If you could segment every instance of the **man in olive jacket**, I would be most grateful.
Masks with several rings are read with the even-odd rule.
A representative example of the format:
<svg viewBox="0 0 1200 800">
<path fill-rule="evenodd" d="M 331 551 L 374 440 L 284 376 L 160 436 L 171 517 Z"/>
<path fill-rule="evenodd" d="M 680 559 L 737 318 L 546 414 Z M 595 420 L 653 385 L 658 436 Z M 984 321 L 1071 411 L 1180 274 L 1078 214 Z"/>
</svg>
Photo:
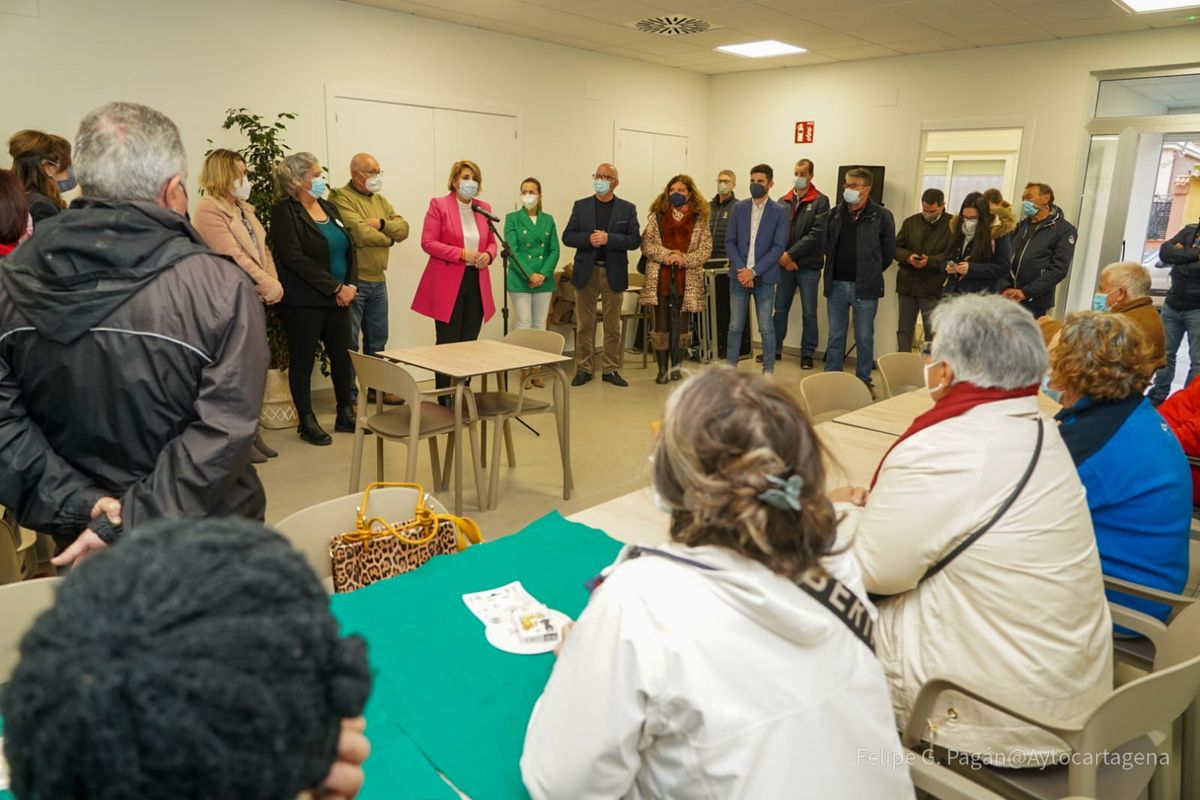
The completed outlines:
<svg viewBox="0 0 1200 800">
<path fill-rule="evenodd" d="M 944 270 L 945 254 L 949 248 L 952 236 L 950 225 L 951 216 L 945 212 L 945 199 L 942 190 L 931 188 L 922 194 L 922 211 L 904 220 L 896 237 L 895 256 L 898 267 L 896 286 L 899 307 L 898 348 L 899 352 L 911 352 L 918 310 L 921 317 L 925 341 L 932 341 L 931 313 L 941 297 L 946 277 Z"/>
<path fill-rule="evenodd" d="M 73 202 L 70 210 L 40 224 L 32 237 L 0 262 L 0 503 L 14 511 L 19 524 L 53 536 L 62 551 L 53 562 L 62 567 L 117 540 L 120 524 L 130 527 L 161 517 L 238 516 L 263 520 L 266 496 L 248 456 L 258 425 L 268 360 L 263 306 L 252 280 L 231 260 L 212 253 L 186 219 L 186 156 L 175 123 L 150 107 L 114 102 L 84 117 L 75 145 L 75 165 L 84 197 Z"/>
<path fill-rule="evenodd" d="M 409 224 L 380 192 L 383 181 L 379 163 L 371 154 L 359 153 L 352 158 L 350 166 L 351 179 L 347 185 L 331 192 L 330 199 L 340 212 L 355 250 L 358 270 L 357 292 L 351 307 L 351 340 L 355 349 L 359 348 L 361 331 L 361 352 L 373 356 L 386 348 L 389 328 L 388 301 L 386 274 L 391 247 L 409 237 Z M 399 404 L 403 400 L 392 393 L 384 393 L 384 403 Z"/>
</svg>

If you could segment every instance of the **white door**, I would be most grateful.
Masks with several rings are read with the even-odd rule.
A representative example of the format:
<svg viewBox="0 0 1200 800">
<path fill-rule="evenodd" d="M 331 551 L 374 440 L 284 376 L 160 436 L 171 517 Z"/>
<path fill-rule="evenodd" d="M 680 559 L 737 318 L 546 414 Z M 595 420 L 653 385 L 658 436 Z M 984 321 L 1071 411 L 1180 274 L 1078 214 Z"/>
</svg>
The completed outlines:
<svg viewBox="0 0 1200 800">
<path fill-rule="evenodd" d="M 619 171 L 621 185 L 617 192 L 619 196 L 634 203 L 638 210 L 639 219 L 644 221 L 651 202 L 663 189 L 670 177 L 687 172 L 688 138 L 683 136 L 618 127 L 616 132 L 614 162 Z"/>
<path fill-rule="evenodd" d="M 445 194 L 450 168 L 455 161 L 472 160 L 478 165 L 482 174 L 480 198 L 488 201 L 496 215 L 503 219 L 506 214 L 515 209 L 519 201 L 519 183 L 526 175 L 520 174 L 521 165 L 515 117 L 445 109 L 434 109 L 434 148 L 431 156 L 438 182 L 434 194 Z M 493 296 L 497 313 L 482 329 L 480 338 L 499 339 L 503 336 L 504 277 L 502 264 L 498 261 L 490 270 Z M 503 234 L 503 222 L 496 225 Z"/>
<path fill-rule="evenodd" d="M 384 180 L 383 194 L 410 224 L 410 238 L 391 249 L 388 273 L 389 319 L 389 349 L 432 344 L 435 336 L 433 321 L 410 310 L 411 304 L 428 256 L 419 247 L 424 218 L 430 199 L 447 193 L 447 181 L 452 163 L 463 158 L 477 162 L 484 176 L 482 198 L 489 199 L 499 217 L 512 208 L 518 191 L 520 161 L 515 117 L 436 108 L 429 106 L 341 97 L 334 98 L 328 166 L 333 186 L 344 185 L 349 179 L 349 163 L 354 154 L 367 151 L 379 160 Z M 502 269 L 498 266 L 492 270 L 493 295 L 498 310 L 502 303 Z M 480 333 L 485 338 L 501 337 L 500 312 Z"/>
</svg>

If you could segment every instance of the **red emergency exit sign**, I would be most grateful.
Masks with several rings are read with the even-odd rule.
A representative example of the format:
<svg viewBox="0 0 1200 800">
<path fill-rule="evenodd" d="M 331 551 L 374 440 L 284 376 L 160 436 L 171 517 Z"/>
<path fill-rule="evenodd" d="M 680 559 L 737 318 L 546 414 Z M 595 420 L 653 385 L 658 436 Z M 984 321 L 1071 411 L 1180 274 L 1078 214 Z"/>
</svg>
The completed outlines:
<svg viewBox="0 0 1200 800">
<path fill-rule="evenodd" d="M 794 142 L 798 144 L 808 144 L 813 142 L 814 138 L 814 121 L 798 121 L 795 123 Z"/>
</svg>

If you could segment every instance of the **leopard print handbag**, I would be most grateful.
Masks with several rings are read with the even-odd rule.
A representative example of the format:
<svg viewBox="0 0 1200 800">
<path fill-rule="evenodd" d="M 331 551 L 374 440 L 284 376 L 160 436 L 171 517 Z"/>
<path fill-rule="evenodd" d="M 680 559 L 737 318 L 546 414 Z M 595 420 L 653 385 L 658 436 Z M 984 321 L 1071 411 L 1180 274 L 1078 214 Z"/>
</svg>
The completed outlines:
<svg viewBox="0 0 1200 800">
<path fill-rule="evenodd" d="M 483 541 L 478 525 L 469 518 L 437 513 L 425 505 L 425 492 L 420 484 L 375 482 L 368 485 L 357 513 L 355 530 L 332 537 L 329 549 L 332 564 L 334 588 L 337 593 L 353 591 L 381 580 L 416 569 L 435 556 L 455 553 Z M 391 523 L 380 517 L 369 517 L 367 511 L 370 492 L 373 488 L 408 487 L 417 490 L 417 503 L 413 518 L 399 523 Z"/>
</svg>

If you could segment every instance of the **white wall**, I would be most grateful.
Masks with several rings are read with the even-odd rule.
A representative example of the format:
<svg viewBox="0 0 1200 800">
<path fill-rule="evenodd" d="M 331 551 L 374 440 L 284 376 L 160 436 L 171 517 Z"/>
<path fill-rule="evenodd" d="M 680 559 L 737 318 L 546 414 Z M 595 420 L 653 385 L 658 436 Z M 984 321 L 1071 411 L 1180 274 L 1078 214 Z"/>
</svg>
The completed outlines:
<svg viewBox="0 0 1200 800">
<path fill-rule="evenodd" d="M 406 14 L 330 0 L 40 0 L 38 17 L 0 13 L 0 50 L 7 95 L 0 113 L 0 140 L 23 128 L 39 128 L 73 139 L 82 115 L 105 102 L 118 99 L 147 103 L 169 114 L 181 128 L 189 158 L 192 194 L 208 137 L 219 146 L 242 144 L 236 136 L 219 129 L 226 108 L 243 106 L 272 118 L 277 111 L 298 112 L 285 138 L 289 146 L 327 157 L 325 85 L 349 86 L 515 108 L 522 120 L 523 162 L 515 172 L 541 178 L 549 211 L 565 226 L 572 200 L 589 194 L 594 166 L 613 157 L 614 119 L 686 128 L 690 135 L 690 162 L 695 170 L 705 165 L 706 75 L 424 19 Z M 390 267 L 419 269 L 425 263 L 415 237 L 400 247 Z M 484 197 L 508 211 L 519 198 L 518 188 L 486 184 Z M 384 164 L 389 183 L 403 180 L 404 164 Z M 347 178 L 345 164 L 332 168 L 334 180 Z M 437 166 L 438 175 L 449 170 L 449 163 Z M 649 198 L 630 198 L 643 207 Z"/>
<path fill-rule="evenodd" d="M 838 164 L 861 163 L 886 165 L 885 202 L 899 220 L 917 210 L 916 186 L 921 129 L 1020 126 L 1025 128 L 1017 179 L 1020 186 L 1030 179 L 1050 183 L 1072 222 L 1077 218 L 1088 142 L 1085 129 L 1097 96 L 1093 71 L 1184 63 L 1196 60 L 1196 28 L 1179 28 L 1119 35 L 715 76 L 710 83 L 707 186 L 722 167 L 736 169 L 743 195 L 749 166 L 763 160 L 776 168 L 776 194 L 783 194 L 795 160 L 806 156 L 816 163 L 815 185 L 832 196 L 841 193 L 835 184 Z M 880 304 L 876 325 L 876 354 L 895 350 L 896 308 L 893 267 L 887 280 L 887 295 Z M 815 120 L 814 144 L 793 145 L 793 124 L 800 120 Z M 799 347 L 799 304 L 796 300 L 786 345 Z M 821 309 L 821 349 L 825 339 L 825 313 Z"/>
</svg>

